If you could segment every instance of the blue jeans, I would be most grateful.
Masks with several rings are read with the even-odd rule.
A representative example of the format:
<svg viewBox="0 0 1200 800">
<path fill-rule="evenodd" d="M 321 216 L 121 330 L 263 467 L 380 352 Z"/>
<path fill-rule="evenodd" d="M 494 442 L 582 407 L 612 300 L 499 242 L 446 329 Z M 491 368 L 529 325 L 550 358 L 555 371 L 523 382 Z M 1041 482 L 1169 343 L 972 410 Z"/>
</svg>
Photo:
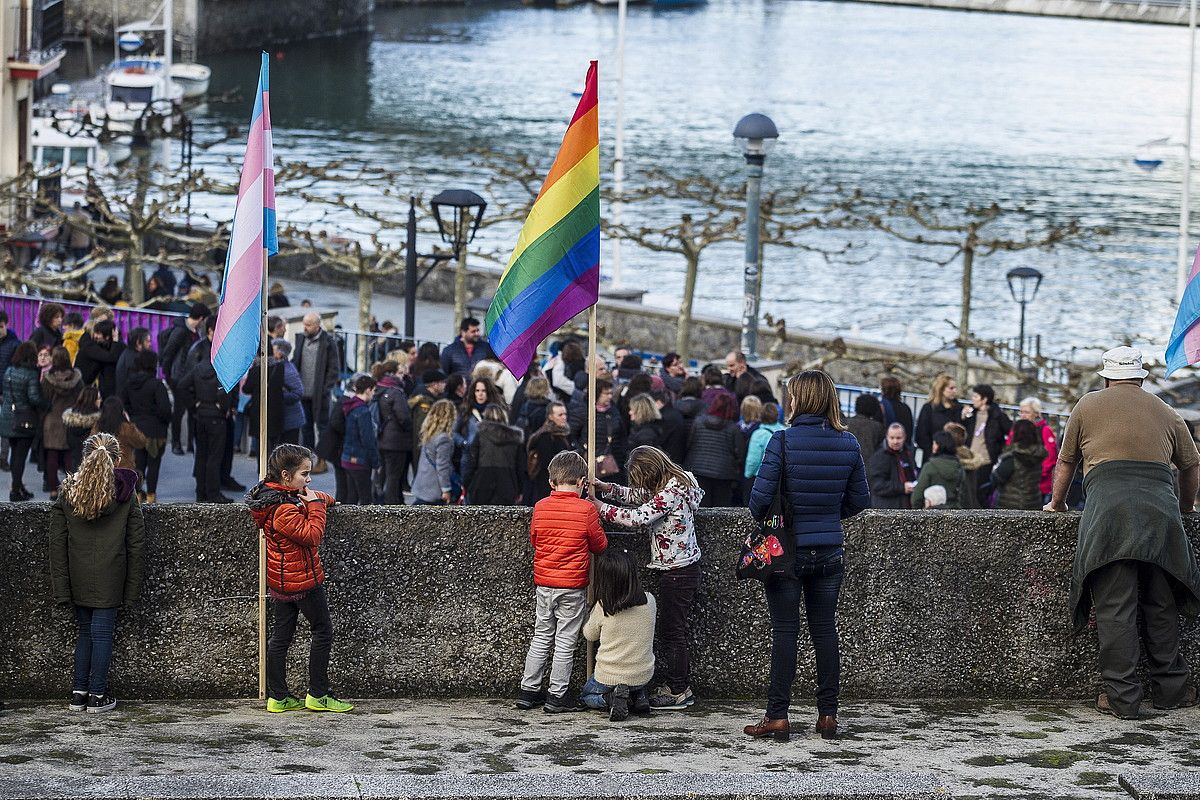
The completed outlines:
<svg viewBox="0 0 1200 800">
<path fill-rule="evenodd" d="M 101 696 L 107 692 L 107 678 L 112 654 L 117 608 L 95 609 L 76 605 L 75 609 L 79 630 L 75 651 L 73 691 L 87 691 Z"/>
<path fill-rule="evenodd" d="M 598 682 L 594 677 L 590 677 L 580 691 L 580 701 L 589 708 L 599 710 L 606 710 L 610 707 L 608 699 L 605 695 L 615 687 Z M 643 685 L 629 687 L 631 695 L 645 687 Z"/>
<path fill-rule="evenodd" d="M 797 664 L 797 643 L 800 624 L 800 602 L 804 603 L 807 622 L 816 657 L 818 714 L 836 715 L 840 685 L 840 657 L 836 618 L 836 610 L 844 569 L 844 549 L 840 546 L 797 548 L 795 567 L 796 579 L 774 578 L 767 584 L 766 591 L 772 630 L 771 668 L 766 716 L 771 719 L 782 719 L 787 717 Z"/>
</svg>

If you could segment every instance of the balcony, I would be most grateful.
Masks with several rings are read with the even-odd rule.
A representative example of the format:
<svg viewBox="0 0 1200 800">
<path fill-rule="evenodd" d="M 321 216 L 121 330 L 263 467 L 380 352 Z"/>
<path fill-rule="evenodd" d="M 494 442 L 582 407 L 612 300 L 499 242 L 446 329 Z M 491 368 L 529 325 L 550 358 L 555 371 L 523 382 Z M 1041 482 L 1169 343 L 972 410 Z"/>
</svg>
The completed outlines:
<svg viewBox="0 0 1200 800">
<path fill-rule="evenodd" d="M 4 30 L 11 31 L 9 42 L 9 54 L 6 60 L 10 80 L 36 80 L 52 73 L 57 69 L 65 54 L 63 44 L 65 0 L 26 0 L 12 5 L 7 9 Z"/>
</svg>

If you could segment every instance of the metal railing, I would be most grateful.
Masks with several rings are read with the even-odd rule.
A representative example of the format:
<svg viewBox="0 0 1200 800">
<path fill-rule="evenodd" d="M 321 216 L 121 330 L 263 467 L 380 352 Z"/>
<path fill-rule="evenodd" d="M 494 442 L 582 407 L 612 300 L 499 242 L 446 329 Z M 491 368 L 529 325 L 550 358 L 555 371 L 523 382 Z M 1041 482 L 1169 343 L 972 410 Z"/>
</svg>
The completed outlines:
<svg viewBox="0 0 1200 800">
<path fill-rule="evenodd" d="M 880 397 L 879 390 L 868 387 L 838 384 L 836 388 L 843 413 L 848 416 L 854 414 L 854 403 L 858 396 L 865 394 Z M 910 392 L 902 392 L 901 396 L 904 403 L 912 410 L 914 424 L 921 408 L 927 401 L 927 395 Z M 1065 414 L 1043 411 L 1042 415 L 1054 431 L 1056 435 L 1060 435 L 1065 428 L 1069 414 Z M 1016 420 L 1019 410 L 1019 406 L 998 403 L 997 406 L 1006 412 L 1012 420 Z M 967 405 L 961 401 L 960 405 Z"/>
<path fill-rule="evenodd" d="M 439 352 L 445 344 L 439 341 L 420 339 L 412 339 L 403 336 L 340 328 L 333 329 L 332 333 L 340 342 L 343 353 L 343 377 L 358 372 L 367 372 L 372 364 L 384 359 L 388 353 L 400 349 L 404 342 L 413 342 L 417 348 L 426 343 L 432 343 L 438 346 Z M 360 343 L 366 344 L 365 362 L 360 363 L 359 354 Z"/>
<path fill-rule="evenodd" d="M 23 339 L 27 339 L 38 326 L 38 311 L 44 303 L 58 303 L 68 313 L 73 311 L 81 313 L 85 321 L 96 304 L 48 297 L 32 297 L 0 293 L 0 306 L 8 315 L 10 329 Z M 117 306 L 112 308 L 114 315 L 114 321 L 122 341 L 128 341 L 129 332 L 136 327 L 144 327 L 150 331 L 152 346 L 156 348 L 158 332 L 174 324 L 175 319 L 186 315 L 179 313 L 147 310 Z"/>
</svg>

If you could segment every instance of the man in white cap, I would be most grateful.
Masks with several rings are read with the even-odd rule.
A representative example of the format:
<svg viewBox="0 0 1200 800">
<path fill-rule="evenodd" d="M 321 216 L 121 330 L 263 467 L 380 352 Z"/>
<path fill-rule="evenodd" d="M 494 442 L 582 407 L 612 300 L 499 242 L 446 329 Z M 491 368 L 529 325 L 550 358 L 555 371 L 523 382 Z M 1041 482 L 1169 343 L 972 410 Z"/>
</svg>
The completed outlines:
<svg viewBox="0 0 1200 800">
<path fill-rule="evenodd" d="M 1139 609 L 1145 621 L 1144 644 L 1154 707 L 1164 709 L 1195 705 L 1198 695 L 1178 646 L 1180 612 L 1193 616 L 1200 612 L 1200 569 L 1183 527 L 1181 514 L 1192 512 L 1200 482 L 1200 456 L 1185 421 L 1163 401 L 1140 388 L 1146 375 L 1140 350 L 1123 346 L 1107 351 L 1103 357 L 1104 390 L 1085 395 L 1072 411 L 1058 456 L 1051 499 L 1044 511 L 1066 511 L 1064 500 L 1077 465 L 1082 463 L 1087 501 L 1080 523 L 1070 600 L 1077 634 L 1085 631 L 1090 607 L 1095 607 L 1099 656 L 1105 690 L 1097 698 L 1096 710 L 1123 718 L 1137 718 L 1144 690 L 1136 673 L 1140 656 L 1138 618 Z M 1178 487 L 1171 465 L 1179 469 Z"/>
</svg>

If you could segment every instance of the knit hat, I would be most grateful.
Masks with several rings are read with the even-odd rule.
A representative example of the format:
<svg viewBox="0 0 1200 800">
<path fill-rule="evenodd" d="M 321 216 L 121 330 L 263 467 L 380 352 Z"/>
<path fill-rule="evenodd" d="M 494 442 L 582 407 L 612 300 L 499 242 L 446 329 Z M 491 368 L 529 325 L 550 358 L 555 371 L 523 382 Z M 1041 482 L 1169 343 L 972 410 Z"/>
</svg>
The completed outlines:
<svg viewBox="0 0 1200 800">
<path fill-rule="evenodd" d="M 435 369 L 424 371 L 421 382 L 427 386 L 436 383 L 447 381 L 447 377 L 442 371 Z"/>
</svg>

